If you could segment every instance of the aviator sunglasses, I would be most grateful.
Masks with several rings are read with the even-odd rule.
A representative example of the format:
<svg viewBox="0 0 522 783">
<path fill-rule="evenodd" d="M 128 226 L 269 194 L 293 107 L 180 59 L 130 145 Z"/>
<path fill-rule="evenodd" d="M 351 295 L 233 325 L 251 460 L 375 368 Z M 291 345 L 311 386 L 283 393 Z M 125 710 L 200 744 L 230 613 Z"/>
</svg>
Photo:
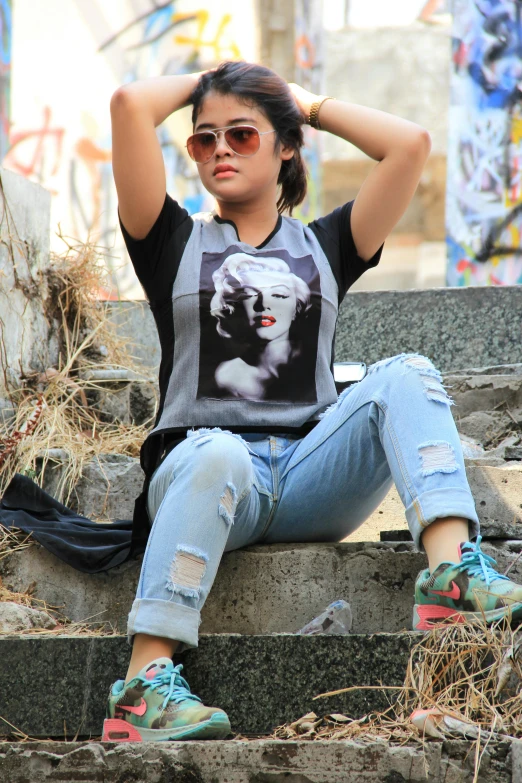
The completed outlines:
<svg viewBox="0 0 522 783">
<path fill-rule="evenodd" d="M 188 138 L 186 146 L 190 157 L 197 163 L 206 163 L 212 158 L 216 150 L 218 142 L 218 133 L 222 133 L 228 148 L 241 157 L 249 157 L 255 154 L 260 148 L 260 136 L 276 131 L 274 129 L 260 133 L 256 127 L 248 125 L 234 125 L 216 129 L 197 132 Z"/>
</svg>

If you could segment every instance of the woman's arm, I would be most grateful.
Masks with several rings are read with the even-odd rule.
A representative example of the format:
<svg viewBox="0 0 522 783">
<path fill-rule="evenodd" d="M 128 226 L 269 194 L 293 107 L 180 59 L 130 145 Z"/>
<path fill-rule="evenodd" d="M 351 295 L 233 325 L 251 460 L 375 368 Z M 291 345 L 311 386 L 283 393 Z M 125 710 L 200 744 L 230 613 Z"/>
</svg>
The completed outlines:
<svg viewBox="0 0 522 783">
<path fill-rule="evenodd" d="M 189 98 L 201 74 L 195 73 L 178 76 L 165 76 L 133 82 L 117 89 L 111 99 L 112 141 L 112 158 L 114 175 L 118 197 L 120 217 L 129 234 L 136 239 L 144 238 L 155 222 L 163 206 L 166 192 L 165 168 L 160 144 L 154 129 L 176 110 L 188 104 Z"/>
<path fill-rule="evenodd" d="M 351 214 L 351 228 L 354 242 L 360 257 L 368 261 L 383 243 L 406 210 L 416 190 L 425 164 L 431 149 L 431 138 L 427 130 L 417 124 L 385 112 L 360 105 L 336 100 L 328 100 L 320 107 L 319 118 L 321 128 L 353 144 L 370 157 L 379 162 L 365 179 L 355 199 Z M 290 86 L 304 117 L 308 120 L 311 104 L 320 98 L 295 85 Z"/>
</svg>

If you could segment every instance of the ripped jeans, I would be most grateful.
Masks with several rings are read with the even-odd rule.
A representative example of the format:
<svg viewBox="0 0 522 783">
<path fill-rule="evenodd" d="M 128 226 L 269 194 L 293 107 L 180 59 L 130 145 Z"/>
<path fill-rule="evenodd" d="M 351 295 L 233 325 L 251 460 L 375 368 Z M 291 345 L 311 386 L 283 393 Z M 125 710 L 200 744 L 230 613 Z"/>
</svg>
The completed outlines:
<svg viewBox="0 0 522 783">
<path fill-rule="evenodd" d="M 142 633 L 180 640 L 180 651 L 197 646 L 200 611 L 213 584 L 223 552 L 254 544 L 284 542 L 336 542 L 348 537 L 379 506 L 394 482 L 404 504 L 406 519 L 416 545 L 421 548 L 421 535 L 426 526 L 439 517 L 461 517 L 470 520 L 470 538 L 479 532 L 478 519 L 466 476 L 460 441 L 450 408 L 452 401 L 441 383 L 442 377 L 429 360 L 416 354 L 404 354 L 372 364 L 365 379 L 347 388 L 325 412 L 316 427 L 303 438 L 260 433 L 237 435 L 217 428 L 193 430 L 166 457 L 152 477 L 148 498 L 149 517 L 154 520 L 144 557 L 136 598 L 129 615 L 128 636 Z"/>
</svg>

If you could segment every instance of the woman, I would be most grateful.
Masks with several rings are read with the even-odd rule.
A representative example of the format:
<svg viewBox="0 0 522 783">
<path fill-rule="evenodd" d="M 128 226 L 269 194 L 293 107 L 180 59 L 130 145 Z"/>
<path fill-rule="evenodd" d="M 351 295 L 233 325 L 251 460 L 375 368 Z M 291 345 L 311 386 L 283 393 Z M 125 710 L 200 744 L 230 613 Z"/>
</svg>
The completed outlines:
<svg viewBox="0 0 522 783">
<path fill-rule="evenodd" d="M 217 319 L 216 330 L 225 346 L 221 349 L 231 358 L 221 361 L 222 352 L 217 351 L 217 365 L 213 376 L 218 396 L 226 398 L 299 400 L 303 398 L 303 385 L 295 385 L 295 373 L 304 374 L 307 368 L 299 366 L 299 358 L 303 356 L 302 342 L 307 323 L 304 319 L 311 306 L 311 291 L 305 280 L 293 273 L 285 260 L 268 256 L 254 259 L 246 253 L 234 253 L 211 275 L 216 291 L 210 303 L 210 313 Z M 313 375 L 308 374 L 308 387 L 313 389 Z M 204 329 L 202 324 L 202 341 L 204 340 Z M 204 379 L 200 375 L 200 389 Z"/>
<path fill-rule="evenodd" d="M 384 240 L 409 206 L 430 150 L 430 135 L 418 125 L 374 109 L 313 95 L 261 66 L 234 61 L 207 73 L 160 77 L 118 88 L 112 99 L 113 161 L 122 230 L 135 268 L 154 312 L 162 348 L 159 412 L 155 426 L 142 447 L 142 464 L 147 478 L 136 508 L 133 533 L 135 550 L 147 544 L 136 598 L 129 616 L 128 635 L 133 644 L 127 677 L 112 685 L 103 737 L 120 741 L 224 737 L 230 729 L 225 712 L 201 704 L 170 659 L 175 651 L 197 646 L 200 611 L 212 585 L 223 552 L 256 543 L 331 541 L 343 540 L 374 511 L 395 481 L 415 543 L 427 553 L 429 567 L 418 576 L 415 592 L 414 628 L 429 628 L 432 622 L 485 616 L 494 621 L 510 609 L 515 616 L 522 612 L 522 588 L 494 571 L 492 559 L 481 553 L 477 514 L 466 477 L 461 447 L 440 373 L 427 357 L 405 353 L 374 364 L 364 379 L 337 396 L 331 370 L 337 309 L 351 283 L 379 261 Z M 293 390 L 303 385 L 306 393 L 266 399 L 261 395 L 213 396 L 198 380 L 215 369 L 201 314 L 208 318 L 216 291 L 213 273 L 238 252 L 259 264 L 249 289 L 254 300 L 272 281 L 262 259 L 281 259 L 313 291 L 313 338 L 302 344 L 313 372 L 294 377 Z M 354 200 L 306 226 L 286 215 L 306 196 L 306 177 L 301 155 L 304 121 L 341 137 L 378 161 Z M 216 199 L 216 211 L 190 217 L 166 192 L 164 165 L 155 128 L 173 112 L 191 102 L 194 128 L 187 144 L 204 186 Z M 245 306 L 245 313 L 263 339 L 270 312 L 263 297 L 261 324 L 254 319 L 255 305 Z"/>
</svg>

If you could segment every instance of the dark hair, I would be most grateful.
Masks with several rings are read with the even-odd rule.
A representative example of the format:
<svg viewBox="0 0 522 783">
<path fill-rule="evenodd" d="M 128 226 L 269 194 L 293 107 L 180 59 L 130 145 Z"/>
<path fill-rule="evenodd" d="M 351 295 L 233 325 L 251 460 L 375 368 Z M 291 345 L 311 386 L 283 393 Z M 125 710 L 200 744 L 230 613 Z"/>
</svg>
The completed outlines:
<svg viewBox="0 0 522 783">
<path fill-rule="evenodd" d="M 277 208 L 280 214 L 288 209 L 290 216 L 294 208 L 304 200 L 307 190 L 306 168 L 300 152 L 304 142 L 302 127 L 304 121 L 286 81 L 267 67 L 242 61 L 225 61 L 215 69 L 204 74 L 200 79 L 190 98 L 193 105 L 192 120 L 194 126 L 204 98 L 211 91 L 224 95 L 233 95 L 243 102 L 256 105 L 266 116 L 276 131 L 276 143 L 275 152 L 279 150 L 281 144 L 294 148 L 294 156 L 288 160 L 283 160 L 277 181 L 281 186 L 281 193 L 277 202 Z"/>
</svg>

